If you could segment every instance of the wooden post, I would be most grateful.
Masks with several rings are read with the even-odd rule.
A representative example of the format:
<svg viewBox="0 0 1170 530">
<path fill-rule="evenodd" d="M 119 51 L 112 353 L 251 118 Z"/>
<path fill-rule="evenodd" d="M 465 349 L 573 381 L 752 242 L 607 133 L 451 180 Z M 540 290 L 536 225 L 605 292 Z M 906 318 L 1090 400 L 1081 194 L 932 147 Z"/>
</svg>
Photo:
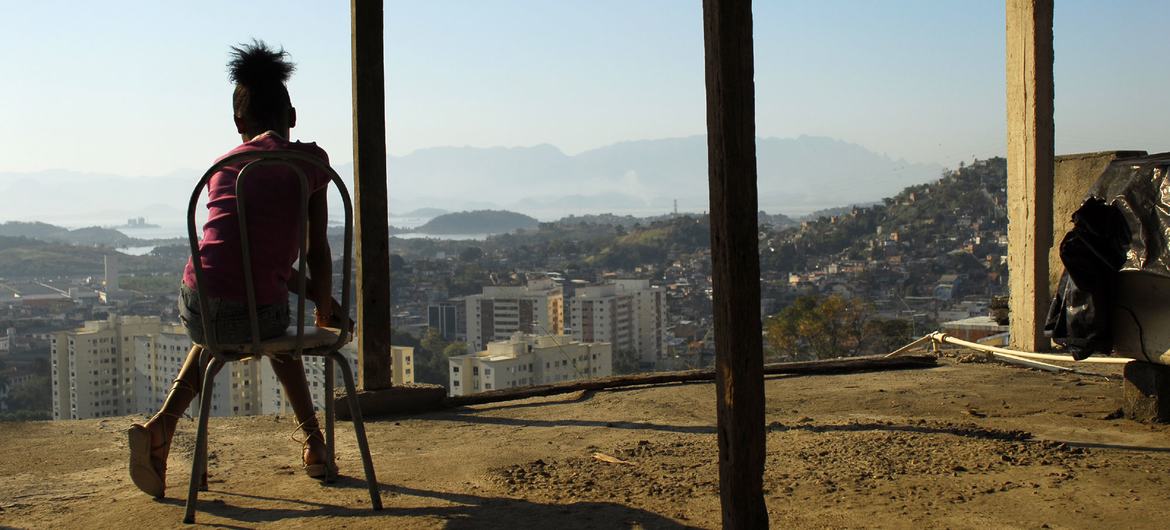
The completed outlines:
<svg viewBox="0 0 1170 530">
<path fill-rule="evenodd" d="M 1008 155 L 1008 247 L 1010 327 L 1012 348 L 1026 351 L 1045 351 L 1050 343 L 1043 337 L 1042 328 L 1050 300 L 1048 272 L 1052 233 L 1054 146 L 1053 98 L 1053 0 L 1006 0 L 1006 64 Z"/>
<path fill-rule="evenodd" d="M 357 279 L 357 341 L 359 356 L 359 383 L 364 390 L 377 390 L 391 387 L 390 344 L 390 314 L 389 241 L 387 195 L 385 110 L 383 52 L 383 9 L 381 0 L 351 0 L 351 29 L 354 172 L 354 185 Z"/>
<path fill-rule="evenodd" d="M 720 491 L 723 529 L 766 528 L 768 520 L 762 489 L 765 448 L 763 366 L 760 303 L 754 104 L 752 17 L 750 0 L 703 0 L 704 26 L 711 240 L 713 275 Z"/>
</svg>

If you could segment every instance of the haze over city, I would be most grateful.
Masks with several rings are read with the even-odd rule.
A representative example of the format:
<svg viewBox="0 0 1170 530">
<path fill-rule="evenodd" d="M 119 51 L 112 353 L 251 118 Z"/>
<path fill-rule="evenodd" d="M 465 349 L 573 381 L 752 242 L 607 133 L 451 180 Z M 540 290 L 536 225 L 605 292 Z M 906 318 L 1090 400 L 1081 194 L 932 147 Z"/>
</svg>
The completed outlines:
<svg viewBox="0 0 1170 530">
<path fill-rule="evenodd" d="M 660 154 L 626 147 L 623 159 L 593 173 L 568 159 L 629 141 L 691 138 L 704 132 L 701 8 L 698 1 L 661 0 L 638 2 L 386 2 L 387 103 L 392 209 L 501 207 L 552 217 L 574 203 L 586 211 L 664 212 L 675 198 L 690 212 L 705 209 L 704 166 L 690 167 L 686 174 L 671 174 L 670 160 L 703 161 L 705 151 Z M 256 37 L 286 47 L 299 67 L 289 86 L 300 118 L 293 137 L 320 143 L 344 175 L 351 156 L 348 9 L 327 3 L 201 3 L 197 5 L 143 4 L 116 8 L 60 2 L 10 4 L 1 23 L 0 45 L 23 51 L 8 58 L 8 80 L 0 89 L 7 126 L 0 131 L 0 191 L 15 197 L 0 219 L 27 219 L 73 201 L 47 192 L 67 187 L 100 206 L 85 216 L 117 218 L 182 201 L 187 183 L 212 159 L 239 142 L 228 116 L 231 87 L 223 70 L 229 45 Z M 866 150 L 867 177 L 842 169 L 821 174 L 830 164 L 770 165 L 761 147 L 761 207 L 795 213 L 889 196 L 908 184 L 936 178 L 941 168 L 1004 153 L 1003 6 L 995 3 L 917 1 L 905 3 L 775 1 L 755 5 L 757 135 L 798 146 L 805 135 Z M 1057 153 L 1111 148 L 1170 149 L 1164 124 L 1170 122 L 1169 73 L 1155 65 L 1162 47 L 1156 22 L 1170 6 L 1146 1 L 1112 2 L 1106 10 L 1091 1 L 1060 2 L 1055 15 Z M 461 179 L 496 178 L 514 166 L 509 183 L 534 192 L 500 197 L 461 185 Z M 801 185 L 826 180 L 851 188 L 852 194 L 802 195 Z M 109 192 L 129 185 L 151 195 L 121 209 Z M 442 179 L 411 162 L 450 168 Z M 477 164 L 486 157 L 505 168 L 494 172 Z M 838 149 L 823 152 L 831 161 L 844 157 Z M 105 180 L 88 174 L 146 179 Z M 500 153 L 497 147 L 525 148 Z"/>
</svg>

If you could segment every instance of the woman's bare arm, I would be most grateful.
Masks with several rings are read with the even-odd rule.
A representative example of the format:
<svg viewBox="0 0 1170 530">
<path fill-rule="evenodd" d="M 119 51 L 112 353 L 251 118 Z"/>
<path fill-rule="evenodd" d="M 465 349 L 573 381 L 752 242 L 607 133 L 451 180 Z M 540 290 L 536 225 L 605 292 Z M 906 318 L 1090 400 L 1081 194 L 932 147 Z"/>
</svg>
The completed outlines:
<svg viewBox="0 0 1170 530">
<path fill-rule="evenodd" d="M 331 318 L 333 309 L 332 296 L 332 258 L 327 236 L 328 218 L 327 191 L 323 189 L 313 194 L 309 199 L 307 264 L 309 276 L 307 282 L 308 298 L 314 302 L 317 307 L 317 326 L 327 325 Z"/>
</svg>

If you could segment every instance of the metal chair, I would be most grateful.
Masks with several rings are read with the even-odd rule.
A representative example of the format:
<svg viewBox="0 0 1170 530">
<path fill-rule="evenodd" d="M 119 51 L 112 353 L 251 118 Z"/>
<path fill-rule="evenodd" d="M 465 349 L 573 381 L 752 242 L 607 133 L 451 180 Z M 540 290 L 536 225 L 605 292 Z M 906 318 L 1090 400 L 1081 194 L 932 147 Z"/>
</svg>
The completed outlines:
<svg viewBox="0 0 1170 530">
<path fill-rule="evenodd" d="M 191 196 L 187 216 L 188 234 L 202 315 L 210 315 L 204 284 L 195 215 L 199 198 L 212 176 L 227 166 L 244 163 L 237 178 L 236 191 L 245 284 L 252 336 L 251 343 L 223 344 L 218 342 L 209 318 L 203 319 L 204 339 L 201 366 L 206 366 L 203 377 L 195 452 L 184 518 L 185 523 L 194 523 L 198 491 L 207 487 L 201 479 L 206 476 L 208 425 L 215 376 L 226 363 L 264 356 L 321 356 L 325 358 L 325 430 L 327 482 L 334 480 L 334 431 L 335 415 L 333 395 L 334 375 L 332 360 L 340 366 L 346 388 L 351 416 L 374 510 L 382 510 L 382 505 L 356 392 L 353 374 L 348 362 L 339 351 L 352 337 L 343 318 L 341 329 L 323 328 L 305 325 L 306 252 L 307 242 L 305 227 L 308 217 L 309 190 L 307 176 L 298 164 L 306 164 L 317 168 L 329 175 L 340 193 L 345 211 L 341 298 L 340 303 L 348 319 L 353 211 L 347 188 L 335 171 L 317 157 L 296 151 L 243 152 L 221 160 L 205 172 Z M 242 184 L 247 176 L 263 166 L 286 166 L 297 176 L 300 189 L 299 232 L 299 260 L 302 264 L 297 271 L 298 298 L 296 325 L 288 328 L 284 336 L 266 340 L 260 339 L 246 218 L 246 204 Z"/>
</svg>

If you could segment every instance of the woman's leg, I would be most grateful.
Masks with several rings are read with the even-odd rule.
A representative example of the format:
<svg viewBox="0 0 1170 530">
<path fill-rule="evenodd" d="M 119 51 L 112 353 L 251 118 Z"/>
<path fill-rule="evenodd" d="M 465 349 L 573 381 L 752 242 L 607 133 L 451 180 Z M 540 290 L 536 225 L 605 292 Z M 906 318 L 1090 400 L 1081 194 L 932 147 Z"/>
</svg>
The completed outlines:
<svg viewBox="0 0 1170 530">
<path fill-rule="evenodd" d="M 283 357 L 278 360 L 273 359 L 272 366 L 275 374 L 283 386 L 286 397 L 292 406 L 298 422 L 307 438 L 307 450 L 303 456 L 305 465 L 324 463 L 325 457 L 324 439 L 320 430 L 305 373 L 303 362 L 299 358 Z"/>
<path fill-rule="evenodd" d="M 151 434 L 152 458 L 161 477 L 164 473 L 170 445 L 177 423 L 201 388 L 201 378 L 204 367 L 199 365 L 203 347 L 195 344 L 189 352 L 160 411 L 144 424 Z"/>
</svg>

